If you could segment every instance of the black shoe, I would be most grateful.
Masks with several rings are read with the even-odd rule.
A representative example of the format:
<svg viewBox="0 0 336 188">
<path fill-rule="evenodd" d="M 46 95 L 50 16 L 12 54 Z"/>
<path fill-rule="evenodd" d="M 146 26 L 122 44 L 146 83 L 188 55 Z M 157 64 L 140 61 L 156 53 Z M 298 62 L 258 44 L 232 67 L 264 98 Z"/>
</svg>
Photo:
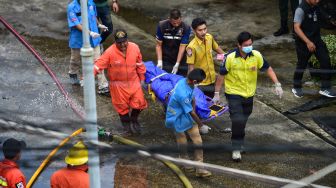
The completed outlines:
<svg viewBox="0 0 336 188">
<path fill-rule="evenodd" d="M 288 34 L 289 32 L 288 28 L 285 28 L 281 27 L 278 31 L 274 32 L 274 34 L 273 35 L 277 37 L 278 36 L 285 35 L 283 34 Z"/>
<path fill-rule="evenodd" d="M 302 92 L 302 88 L 292 88 L 292 92 L 294 95 L 294 96 L 298 98 L 302 98 L 304 95 L 303 90 Z"/>
<path fill-rule="evenodd" d="M 70 83 L 73 85 L 80 85 L 80 80 L 78 78 L 77 74 L 69 74 L 70 79 Z"/>
</svg>

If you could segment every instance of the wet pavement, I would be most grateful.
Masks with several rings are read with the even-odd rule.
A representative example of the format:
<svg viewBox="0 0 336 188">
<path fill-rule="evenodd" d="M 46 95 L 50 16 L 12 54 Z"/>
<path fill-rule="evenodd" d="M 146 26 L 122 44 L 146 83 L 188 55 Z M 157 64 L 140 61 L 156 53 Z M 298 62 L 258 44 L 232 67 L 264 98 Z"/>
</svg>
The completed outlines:
<svg viewBox="0 0 336 188">
<path fill-rule="evenodd" d="M 259 77 L 259 83 L 254 105 L 254 110 L 248 122 L 246 133 L 247 152 L 243 157 L 243 163 L 232 163 L 229 151 L 219 148 L 205 150 L 205 162 L 291 179 L 300 179 L 336 161 L 335 139 L 316 125 L 312 119 L 313 115 L 335 115 L 336 108 L 333 103 L 326 107 L 296 114 L 285 114 L 288 110 L 320 97 L 316 94 L 318 86 L 305 86 L 305 90 L 310 94 L 301 99 L 294 98 L 291 92 L 292 76 L 296 60 L 293 42 L 291 35 L 277 38 L 271 36 L 278 26 L 277 4 L 272 1 L 200 1 L 178 0 L 160 2 L 155 0 L 139 1 L 125 0 L 121 2 L 121 16 L 112 15 L 115 28 L 122 27 L 129 31 L 130 40 L 139 44 L 145 60 L 155 60 L 155 43 L 154 34 L 157 20 L 167 17 L 170 7 L 180 7 L 186 21 L 190 23 L 195 16 L 204 16 L 208 21 L 209 30 L 225 49 L 232 48 L 235 44 L 234 39 L 240 30 L 250 30 L 256 37 L 255 46 L 266 58 L 277 73 L 285 91 L 283 99 L 279 100 L 273 93 L 271 81 L 263 74 Z M 51 78 L 29 52 L 0 24 L 0 68 L 1 72 L 0 79 L 0 117 L 9 120 L 69 134 L 81 127 L 80 120 L 67 104 Z M 6 19 L 29 41 L 55 73 L 78 106 L 83 106 L 82 88 L 70 86 L 66 73 L 71 51 L 67 48 L 67 26 L 65 14 L 66 0 L 56 1 L 38 1 L 28 0 L 23 3 L 15 1 L 7 2 L 1 0 L 0 15 Z M 140 121 L 144 126 L 142 135 L 129 138 L 147 146 L 155 146 L 163 150 L 175 144 L 174 134 L 164 127 L 164 116 L 160 104 L 153 103 L 147 95 L 150 107 L 141 114 Z M 149 187 L 182 187 L 182 185 L 170 171 L 160 163 L 150 159 L 141 158 L 134 153 L 120 152 L 116 154 L 121 159 L 118 164 L 136 166 L 147 172 L 147 183 Z M 25 139 L 32 148 L 49 148 L 40 152 L 28 151 L 23 155 L 22 166 L 27 177 L 30 177 L 37 166 L 47 154 L 59 141 L 42 135 L 7 130 L 0 133 L 1 138 L 12 136 Z M 233 178 L 217 173 L 212 178 L 202 179 L 196 178 L 193 173 L 186 173 L 194 187 L 270 187 L 266 184 Z M 118 117 L 111 105 L 110 98 L 97 95 L 98 124 L 116 133 L 121 129 Z M 222 133 L 223 129 L 231 126 L 228 114 L 208 123 L 214 129 L 202 138 L 206 146 L 216 145 L 228 146 L 230 142 L 230 134 Z M 112 188 L 116 155 L 106 152 L 101 155 L 103 184 Z M 65 151 L 61 151 L 57 158 L 38 180 L 35 187 L 47 187 L 52 172 L 65 165 L 62 161 Z M 336 173 L 334 172 L 315 183 L 336 188 Z M 124 175 L 132 176 L 131 171 L 126 171 Z M 177 156 L 176 152 L 168 153 L 169 155 Z M 112 43 L 110 38 L 106 44 Z M 310 76 L 304 76 L 307 81 Z M 307 128 L 315 133 L 311 133 Z"/>
</svg>

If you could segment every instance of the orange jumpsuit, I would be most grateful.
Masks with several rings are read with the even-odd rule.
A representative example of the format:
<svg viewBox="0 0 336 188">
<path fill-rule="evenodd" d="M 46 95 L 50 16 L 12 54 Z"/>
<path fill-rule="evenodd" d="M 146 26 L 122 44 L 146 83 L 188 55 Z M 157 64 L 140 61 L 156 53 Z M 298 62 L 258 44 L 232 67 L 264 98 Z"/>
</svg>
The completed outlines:
<svg viewBox="0 0 336 188">
<path fill-rule="evenodd" d="M 26 182 L 25 177 L 21 171 L 20 170 L 17 164 L 13 161 L 6 159 L 5 159 L 1 162 L 0 163 L 0 187 L 9 188 L 25 188 L 26 186 Z"/>
<path fill-rule="evenodd" d="M 129 113 L 130 108 L 135 109 L 143 109 L 147 108 L 147 102 L 144 97 L 144 94 L 141 87 L 140 81 L 145 80 L 145 76 L 146 68 L 142 61 L 142 56 L 139 47 L 134 43 L 128 42 L 126 53 L 126 58 L 123 54 L 117 47 L 115 43 L 107 49 L 100 58 L 95 61 L 95 67 L 94 69 L 95 75 L 102 70 L 107 68 L 110 84 L 109 84 L 112 101 L 112 103 L 117 112 L 122 115 Z"/>
<path fill-rule="evenodd" d="M 89 174 L 87 173 L 88 167 L 87 165 L 81 165 L 79 166 L 69 166 L 66 168 L 61 169 L 55 172 L 51 177 L 50 182 L 51 188 L 88 188 L 90 187 L 89 178 Z"/>
</svg>

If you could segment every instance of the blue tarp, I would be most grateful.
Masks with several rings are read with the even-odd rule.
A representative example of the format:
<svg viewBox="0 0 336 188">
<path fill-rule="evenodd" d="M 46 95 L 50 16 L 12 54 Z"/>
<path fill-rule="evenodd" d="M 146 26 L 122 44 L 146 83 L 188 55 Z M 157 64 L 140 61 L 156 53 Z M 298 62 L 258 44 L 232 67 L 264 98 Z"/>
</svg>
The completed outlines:
<svg viewBox="0 0 336 188">
<path fill-rule="evenodd" d="M 146 81 L 145 79 L 146 84 L 150 84 L 152 90 L 155 94 L 159 101 L 163 103 L 163 104 L 167 104 L 169 100 L 165 100 L 168 95 L 168 94 L 174 87 L 179 80 L 183 78 L 182 76 L 168 73 L 165 71 L 158 68 L 154 65 L 152 61 L 148 61 L 144 63 L 146 67 L 146 74 L 145 72 Z M 195 108 L 197 114 L 201 119 L 205 119 L 209 118 L 211 110 L 208 107 L 212 105 L 212 102 L 200 89 L 196 88 L 194 90 L 194 94 L 196 106 L 196 110 Z M 152 81 L 151 80 L 156 77 L 158 77 Z"/>
</svg>

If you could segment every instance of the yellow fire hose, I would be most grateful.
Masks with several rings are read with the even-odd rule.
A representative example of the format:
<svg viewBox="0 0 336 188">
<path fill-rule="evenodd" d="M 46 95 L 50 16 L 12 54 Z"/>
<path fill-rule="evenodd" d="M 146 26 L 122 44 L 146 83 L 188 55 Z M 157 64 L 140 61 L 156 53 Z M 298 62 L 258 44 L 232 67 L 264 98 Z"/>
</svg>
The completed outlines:
<svg viewBox="0 0 336 188">
<path fill-rule="evenodd" d="M 159 160 L 163 163 L 168 167 L 175 173 L 186 188 L 192 188 L 192 186 L 190 182 L 183 172 L 182 172 L 180 168 L 173 163 L 169 161 Z M 140 144 L 125 138 L 115 135 L 113 135 L 113 139 L 123 144 L 128 145 L 136 146 L 140 147 L 144 147 L 144 146 Z"/>
<path fill-rule="evenodd" d="M 27 188 L 28 188 L 32 187 L 35 182 L 35 181 L 38 177 L 42 171 L 49 162 L 52 157 L 56 154 L 59 149 L 63 146 L 72 138 L 82 133 L 83 132 L 85 132 L 85 130 L 84 128 L 80 128 L 74 132 L 68 137 L 63 140 L 55 149 L 51 151 L 47 157 L 41 164 L 30 179 L 27 185 Z"/>
</svg>

